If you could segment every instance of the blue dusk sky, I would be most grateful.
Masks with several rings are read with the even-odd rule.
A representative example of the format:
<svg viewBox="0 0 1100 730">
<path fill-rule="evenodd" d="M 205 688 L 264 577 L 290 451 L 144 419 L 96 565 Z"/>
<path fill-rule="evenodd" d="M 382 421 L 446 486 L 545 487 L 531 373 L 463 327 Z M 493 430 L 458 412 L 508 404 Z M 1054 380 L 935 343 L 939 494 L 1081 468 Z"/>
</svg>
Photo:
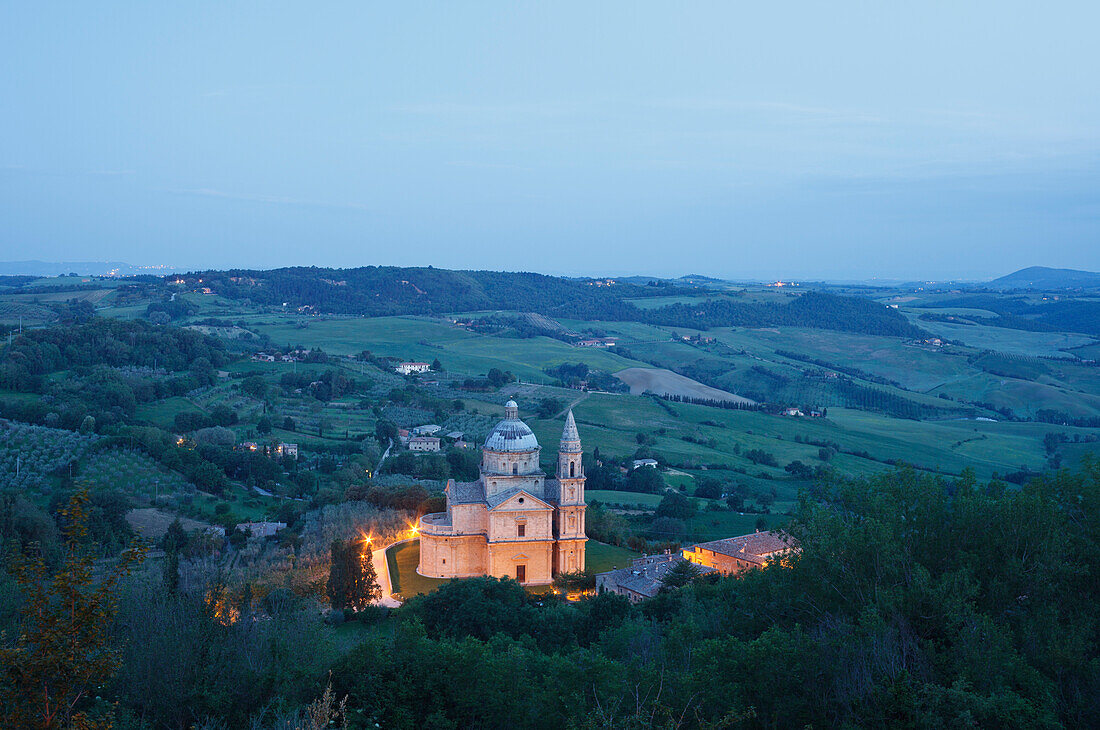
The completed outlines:
<svg viewBox="0 0 1100 730">
<path fill-rule="evenodd" d="M 704 274 L 736 278 L 989 278 L 1032 264 L 1100 270 L 1100 2 L 799 3 L 543 2 L 8 2 L 0 11 L 0 260 L 108 260 L 202 268 L 392 264 L 536 271 L 561 274 Z"/>
</svg>

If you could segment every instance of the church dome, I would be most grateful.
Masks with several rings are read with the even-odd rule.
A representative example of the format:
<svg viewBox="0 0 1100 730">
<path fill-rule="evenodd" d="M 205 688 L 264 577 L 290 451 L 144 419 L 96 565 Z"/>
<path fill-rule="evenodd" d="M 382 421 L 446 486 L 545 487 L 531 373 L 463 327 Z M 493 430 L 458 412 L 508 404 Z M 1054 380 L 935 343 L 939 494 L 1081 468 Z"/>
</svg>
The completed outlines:
<svg viewBox="0 0 1100 730">
<path fill-rule="evenodd" d="M 496 425 L 485 441 L 484 448 L 491 451 L 514 453 L 523 453 L 539 450 L 539 446 L 536 436 L 528 426 L 518 418 L 518 405 L 510 399 L 505 408 L 505 418 Z"/>
</svg>

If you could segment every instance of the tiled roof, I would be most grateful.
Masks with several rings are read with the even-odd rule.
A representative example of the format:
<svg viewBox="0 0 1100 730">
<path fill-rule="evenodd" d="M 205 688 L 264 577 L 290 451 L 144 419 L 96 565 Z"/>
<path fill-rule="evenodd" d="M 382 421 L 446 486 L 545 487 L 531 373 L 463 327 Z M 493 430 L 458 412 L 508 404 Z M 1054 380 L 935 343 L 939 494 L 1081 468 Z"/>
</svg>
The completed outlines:
<svg viewBox="0 0 1100 730">
<path fill-rule="evenodd" d="M 790 549 L 797 546 L 797 542 L 783 533 L 775 532 L 758 532 L 752 534 L 697 544 L 695 548 L 703 549 L 758 564 L 764 564 L 768 556 L 774 553 Z"/>
<path fill-rule="evenodd" d="M 546 479 L 544 482 L 544 493 L 546 501 L 554 503 L 560 502 L 560 492 L 561 494 L 560 483 L 555 479 Z"/>
<path fill-rule="evenodd" d="M 448 498 L 448 504 L 472 504 L 485 502 L 485 495 L 483 485 L 478 482 L 455 482 L 449 485 Z"/>
<path fill-rule="evenodd" d="M 598 576 L 612 586 L 623 588 L 637 594 L 649 597 L 655 596 L 662 586 L 662 579 L 675 564 L 685 561 L 680 554 L 661 554 L 635 559 L 631 566 L 603 573 Z M 698 566 L 702 573 L 715 572 L 713 568 L 706 566 Z"/>
</svg>

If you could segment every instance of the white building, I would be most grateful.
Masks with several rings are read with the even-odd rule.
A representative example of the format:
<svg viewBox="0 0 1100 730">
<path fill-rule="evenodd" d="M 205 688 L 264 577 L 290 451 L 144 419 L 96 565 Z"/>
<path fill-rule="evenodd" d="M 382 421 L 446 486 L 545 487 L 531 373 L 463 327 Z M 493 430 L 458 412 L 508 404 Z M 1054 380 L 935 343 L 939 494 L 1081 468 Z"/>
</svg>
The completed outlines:
<svg viewBox="0 0 1100 730">
<path fill-rule="evenodd" d="M 415 436 L 408 441 L 408 447 L 411 451 L 426 452 L 436 452 L 440 451 L 441 440 L 437 437 L 429 436 Z"/>
<path fill-rule="evenodd" d="M 422 362 L 402 362 L 396 366 L 395 371 L 400 374 L 407 375 L 414 373 L 420 373 L 427 372 L 430 368 L 430 364 Z"/>
</svg>

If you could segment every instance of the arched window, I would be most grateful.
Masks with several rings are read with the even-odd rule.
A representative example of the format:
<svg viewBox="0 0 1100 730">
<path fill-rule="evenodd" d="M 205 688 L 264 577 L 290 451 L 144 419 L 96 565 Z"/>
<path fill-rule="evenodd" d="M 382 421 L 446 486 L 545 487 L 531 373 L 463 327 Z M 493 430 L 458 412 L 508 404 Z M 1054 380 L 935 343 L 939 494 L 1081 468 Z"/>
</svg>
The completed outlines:
<svg viewBox="0 0 1100 730">
<path fill-rule="evenodd" d="M 514 475 L 518 474 L 518 463 L 513 463 L 512 468 L 512 474 Z"/>
<path fill-rule="evenodd" d="M 569 470 L 570 474 L 569 475 L 571 478 L 575 476 L 575 462 L 571 461 Z"/>
</svg>

